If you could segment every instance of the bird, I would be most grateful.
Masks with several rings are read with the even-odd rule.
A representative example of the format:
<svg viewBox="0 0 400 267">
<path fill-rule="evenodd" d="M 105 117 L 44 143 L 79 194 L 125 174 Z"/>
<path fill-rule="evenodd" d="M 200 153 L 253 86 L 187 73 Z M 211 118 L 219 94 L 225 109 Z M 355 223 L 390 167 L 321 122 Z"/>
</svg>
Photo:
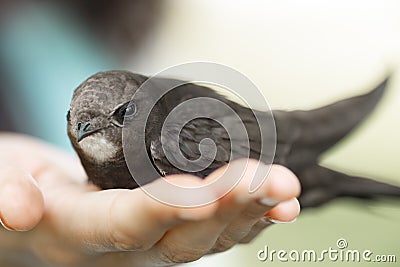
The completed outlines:
<svg viewBox="0 0 400 267">
<path fill-rule="evenodd" d="M 318 207 L 340 197 L 371 199 L 378 196 L 400 196 L 400 187 L 370 178 L 349 175 L 320 165 L 321 155 L 335 145 L 360 124 L 373 110 L 383 96 L 390 79 L 390 75 L 367 93 L 344 99 L 328 105 L 309 110 L 274 110 L 270 112 L 254 110 L 226 96 L 207 86 L 164 77 L 151 79 L 147 76 L 123 70 L 100 71 L 81 83 L 74 91 L 67 115 L 67 132 L 72 145 L 78 155 L 90 182 L 105 190 L 117 188 L 134 189 L 140 186 L 133 178 L 125 158 L 123 138 L 124 125 L 129 119 L 135 121 L 130 127 L 145 129 L 144 150 L 160 177 L 173 174 L 190 173 L 202 178 L 234 159 L 228 157 L 234 148 L 238 150 L 235 157 L 240 158 L 243 148 L 248 150 L 247 156 L 261 161 L 271 159 L 271 163 L 283 165 L 291 170 L 299 179 L 301 186 L 300 204 L 302 208 Z M 167 156 L 176 154 L 168 142 L 163 148 L 161 130 L 169 114 L 180 104 L 186 101 L 204 97 L 217 100 L 226 105 L 239 117 L 248 133 L 248 146 L 233 148 L 226 130 L 219 122 L 203 116 L 190 121 L 180 129 L 171 126 L 167 134 L 177 134 L 178 149 L 186 159 L 194 161 L 202 155 L 200 150 L 202 140 L 211 139 L 216 148 L 214 156 L 205 167 L 191 172 L 176 165 Z M 256 116 L 273 119 L 276 130 L 276 150 L 268 152 L 261 149 L 262 140 L 260 127 L 257 123 Z M 221 109 L 203 106 L 204 110 L 228 123 L 234 130 L 237 122 Z M 165 94 L 154 103 L 153 95 L 161 85 L 179 85 Z M 131 99 L 146 82 L 146 90 L 142 90 L 135 102 Z M 141 111 L 153 104 L 150 114 Z"/>
</svg>

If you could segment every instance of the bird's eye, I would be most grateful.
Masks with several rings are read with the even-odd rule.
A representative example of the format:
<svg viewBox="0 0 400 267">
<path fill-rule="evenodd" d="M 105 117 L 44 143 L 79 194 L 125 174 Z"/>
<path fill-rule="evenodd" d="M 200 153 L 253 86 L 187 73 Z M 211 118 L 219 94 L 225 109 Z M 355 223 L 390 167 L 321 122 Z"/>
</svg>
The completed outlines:
<svg viewBox="0 0 400 267">
<path fill-rule="evenodd" d="M 131 101 L 126 103 L 117 109 L 114 114 L 114 118 L 118 123 L 121 127 L 123 124 L 125 116 L 126 117 L 131 117 L 136 114 L 137 110 L 137 108 L 135 104 Z"/>
<path fill-rule="evenodd" d="M 130 105 L 129 103 L 125 110 L 125 116 L 132 116 L 136 114 L 136 105 L 134 103 L 130 103 Z"/>
<path fill-rule="evenodd" d="M 68 122 L 69 120 L 70 122 L 70 111 L 69 109 L 66 116 Z"/>
</svg>

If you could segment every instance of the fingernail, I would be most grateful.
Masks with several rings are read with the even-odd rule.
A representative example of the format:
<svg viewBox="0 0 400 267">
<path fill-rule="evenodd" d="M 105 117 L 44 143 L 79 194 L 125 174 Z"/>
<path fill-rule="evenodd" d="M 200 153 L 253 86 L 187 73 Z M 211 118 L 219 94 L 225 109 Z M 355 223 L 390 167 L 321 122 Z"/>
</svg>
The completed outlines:
<svg viewBox="0 0 400 267">
<path fill-rule="evenodd" d="M 272 224 L 273 224 L 270 220 L 270 219 L 266 217 L 262 217 L 264 218 L 261 218 L 261 221 L 269 225 Z"/>
<path fill-rule="evenodd" d="M 0 212 L 0 223 L 6 230 L 10 231 L 14 231 L 16 230 L 6 224 L 4 219 L 3 218 L 2 214 Z"/>
<path fill-rule="evenodd" d="M 272 207 L 278 204 L 281 201 L 269 198 L 263 198 L 259 200 L 259 203 L 265 206 Z"/>
<path fill-rule="evenodd" d="M 269 217 L 265 217 L 266 219 L 275 224 L 289 224 L 294 223 L 297 219 L 297 217 L 291 221 L 286 222 L 277 220 L 275 219 L 273 219 Z"/>
</svg>

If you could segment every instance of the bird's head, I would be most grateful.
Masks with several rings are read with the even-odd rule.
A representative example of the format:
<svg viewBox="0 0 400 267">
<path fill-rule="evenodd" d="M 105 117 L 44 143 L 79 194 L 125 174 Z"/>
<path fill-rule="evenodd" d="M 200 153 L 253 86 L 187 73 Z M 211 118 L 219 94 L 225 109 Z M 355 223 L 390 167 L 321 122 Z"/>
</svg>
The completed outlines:
<svg viewBox="0 0 400 267">
<path fill-rule="evenodd" d="M 147 78 L 144 76 L 124 71 L 109 71 L 105 72 L 100 72 L 90 77 L 77 87 L 73 95 L 70 107 L 67 116 L 68 125 L 67 130 L 72 144 L 80 156 L 99 163 L 108 161 L 118 157 L 123 157 L 122 146 L 122 129 L 124 125 L 124 118 L 128 117 L 132 117 L 139 122 L 141 121 L 138 110 L 140 105 L 131 100 L 136 91 Z"/>
</svg>

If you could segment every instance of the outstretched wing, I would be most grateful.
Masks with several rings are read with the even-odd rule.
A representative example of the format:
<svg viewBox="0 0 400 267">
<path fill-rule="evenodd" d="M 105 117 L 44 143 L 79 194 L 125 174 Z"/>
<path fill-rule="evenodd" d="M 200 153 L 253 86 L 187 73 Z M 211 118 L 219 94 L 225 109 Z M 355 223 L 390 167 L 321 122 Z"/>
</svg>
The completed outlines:
<svg viewBox="0 0 400 267">
<path fill-rule="evenodd" d="M 378 195 L 391 195 L 400 196 L 400 188 L 395 186 L 360 177 L 354 177 L 319 166 L 318 161 L 321 154 L 338 142 L 348 134 L 372 111 L 383 95 L 388 78 L 369 93 L 340 101 L 324 107 L 307 111 L 273 111 L 277 134 L 277 143 L 274 163 L 281 164 L 291 169 L 299 178 L 302 188 L 300 202 L 303 207 L 315 207 L 341 196 L 368 198 Z M 249 156 L 256 159 L 269 159 L 268 151 L 261 151 L 261 141 L 260 126 L 255 118 L 254 114 L 265 117 L 269 114 L 248 109 L 211 92 L 210 89 L 191 84 L 184 88 L 191 93 L 180 92 L 184 100 L 199 96 L 213 96 L 225 102 L 240 116 L 240 121 L 235 120 L 234 116 L 216 108 L 210 109 L 206 106 L 202 107 L 208 110 L 210 117 L 217 118 L 233 128 L 239 123 L 244 124 L 248 134 L 247 140 L 232 138 L 220 123 L 208 118 L 198 118 L 189 122 L 182 129 L 177 125 L 171 125 L 167 127 L 165 142 L 161 145 L 161 137 L 151 141 L 150 151 L 154 164 L 163 175 L 181 173 L 186 173 L 191 169 L 196 169 L 192 173 L 203 178 L 213 171 L 233 159 Z M 178 152 L 191 162 L 180 169 L 170 161 L 181 162 Z M 203 149 L 199 150 L 204 139 L 210 139 L 214 142 L 203 142 Z M 212 151 L 214 145 L 216 149 L 216 154 L 203 152 Z M 174 137 L 179 135 L 179 141 L 173 143 Z M 203 156 L 204 161 L 196 161 Z M 232 142 L 240 143 L 233 147 Z M 184 112 L 191 113 L 190 108 Z M 209 162 L 208 166 L 203 164 Z"/>
<path fill-rule="evenodd" d="M 300 110 L 288 112 L 284 111 L 274 111 L 274 116 L 277 129 L 277 136 L 278 148 L 276 162 L 282 164 L 286 165 L 294 170 L 300 169 L 316 161 L 321 154 L 334 145 L 347 135 L 367 117 L 373 110 L 381 98 L 388 82 L 389 78 L 387 78 L 370 92 L 366 94 L 342 100 L 327 106 L 307 111 Z M 282 154 L 278 154 L 279 150 L 287 152 Z"/>
<path fill-rule="evenodd" d="M 400 196 L 400 187 L 380 182 L 367 178 L 351 176 L 319 166 L 318 161 L 321 154 L 334 145 L 347 135 L 371 113 L 381 98 L 388 82 L 388 77 L 369 93 L 340 101 L 324 107 L 307 111 L 294 111 L 290 112 L 280 111 L 273 111 L 277 128 L 277 156 L 274 162 L 284 165 L 294 171 L 299 178 L 302 188 L 302 193 L 299 199 L 302 207 L 316 207 L 338 197 L 343 196 L 362 198 L 369 198 L 380 195 L 387 196 Z"/>
</svg>

